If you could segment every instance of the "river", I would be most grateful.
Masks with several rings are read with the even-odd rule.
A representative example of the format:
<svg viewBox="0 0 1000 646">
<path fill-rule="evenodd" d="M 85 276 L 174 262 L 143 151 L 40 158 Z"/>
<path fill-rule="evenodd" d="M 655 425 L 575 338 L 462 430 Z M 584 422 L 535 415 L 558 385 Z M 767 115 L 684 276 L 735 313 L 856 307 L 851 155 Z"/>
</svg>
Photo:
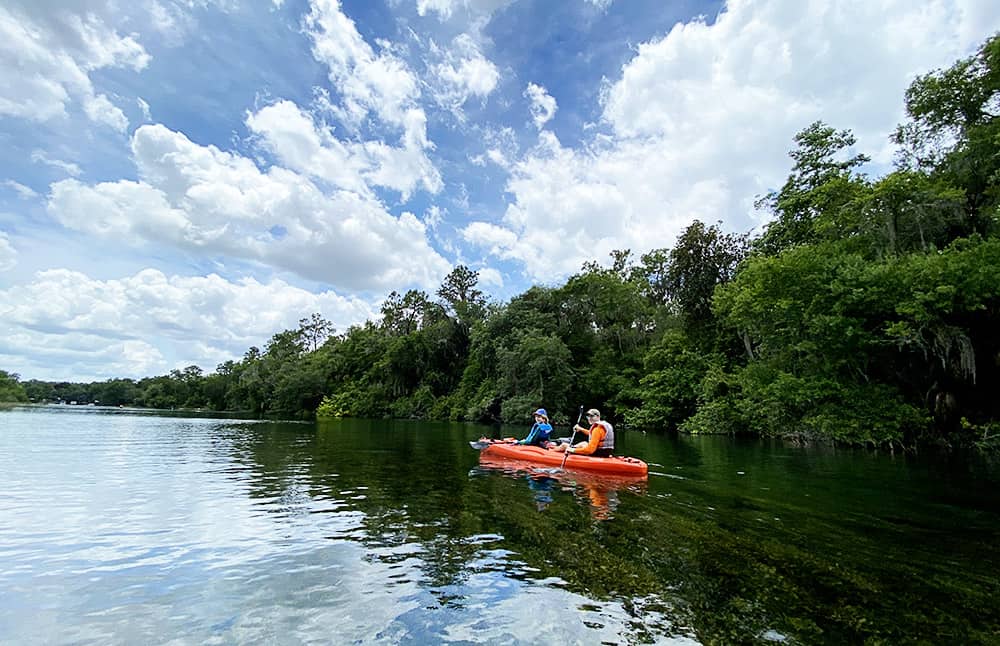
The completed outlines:
<svg viewBox="0 0 1000 646">
<path fill-rule="evenodd" d="M 1000 634 L 1000 465 L 978 456 L 915 456 L 715 437 L 675 437 L 619 431 L 617 452 L 642 458 L 651 465 L 648 481 L 612 481 L 570 473 L 548 475 L 481 463 L 468 442 L 482 435 L 524 434 L 527 429 L 460 424 L 344 419 L 320 424 L 212 418 L 117 409 L 61 406 L 0 409 L 0 644 L 444 643 L 551 644 L 643 643 L 694 644 L 999 643 Z"/>
</svg>

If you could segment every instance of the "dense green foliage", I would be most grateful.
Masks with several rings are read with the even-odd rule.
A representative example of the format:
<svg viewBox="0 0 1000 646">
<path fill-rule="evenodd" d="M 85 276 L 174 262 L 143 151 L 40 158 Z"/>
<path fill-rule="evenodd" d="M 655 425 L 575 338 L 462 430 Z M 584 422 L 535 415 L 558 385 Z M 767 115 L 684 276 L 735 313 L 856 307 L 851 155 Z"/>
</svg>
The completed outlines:
<svg viewBox="0 0 1000 646">
<path fill-rule="evenodd" d="M 23 386 L 19 381 L 19 375 L 0 370 L 0 402 L 23 402 L 28 400 L 28 397 Z"/>
<path fill-rule="evenodd" d="M 740 432 L 864 443 L 912 445 L 920 440 L 989 442 L 998 430 L 1000 378 L 1000 239 L 997 234 L 1000 179 L 1000 37 L 993 37 L 971 58 L 915 79 L 905 96 L 908 119 L 893 136 L 900 149 L 895 171 L 872 180 L 859 172 L 868 157 L 855 151 L 853 134 L 816 122 L 797 134 L 791 174 L 782 187 L 757 201 L 775 216 L 760 236 L 734 235 L 697 221 L 683 232 L 674 248 L 653 250 L 636 259 L 627 251 L 614 251 L 610 269 L 589 261 L 561 287 L 532 287 L 505 304 L 489 303 L 477 288 L 478 274 L 461 265 L 448 276 L 434 297 L 417 290 L 388 296 L 380 319 L 337 334 L 318 314 L 300 321 L 300 328 L 277 333 L 263 349 L 251 348 L 240 361 L 224 363 L 208 376 L 195 366 L 141 381 L 115 380 L 92 385 L 24 383 L 31 399 L 230 409 L 305 415 L 527 421 L 529 410 L 546 405 L 559 423 L 581 402 L 599 406 L 618 422 L 696 432 Z"/>
</svg>

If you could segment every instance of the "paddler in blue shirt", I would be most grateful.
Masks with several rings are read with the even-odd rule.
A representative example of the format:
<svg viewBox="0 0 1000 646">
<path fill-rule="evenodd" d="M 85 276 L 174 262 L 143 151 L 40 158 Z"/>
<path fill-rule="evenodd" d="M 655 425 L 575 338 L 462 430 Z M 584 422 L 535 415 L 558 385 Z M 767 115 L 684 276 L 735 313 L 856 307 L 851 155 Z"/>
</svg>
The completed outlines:
<svg viewBox="0 0 1000 646">
<path fill-rule="evenodd" d="M 526 438 L 522 440 L 517 441 L 516 444 L 523 445 L 533 445 L 546 448 L 552 430 L 546 410 L 543 408 L 539 408 L 533 413 L 535 422 Z"/>
</svg>

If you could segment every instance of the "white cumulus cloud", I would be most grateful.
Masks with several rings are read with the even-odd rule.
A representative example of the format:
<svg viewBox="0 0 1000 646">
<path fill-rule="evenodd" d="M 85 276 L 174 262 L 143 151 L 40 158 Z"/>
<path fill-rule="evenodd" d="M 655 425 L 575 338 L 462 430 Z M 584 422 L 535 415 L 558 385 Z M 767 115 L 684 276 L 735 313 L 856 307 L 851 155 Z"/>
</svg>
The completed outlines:
<svg viewBox="0 0 1000 646">
<path fill-rule="evenodd" d="M 503 227 L 483 222 L 473 222 L 462 229 L 462 236 L 466 241 L 489 249 L 491 253 L 503 257 L 513 257 L 513 249 L 517 243 L 518 237 L 516 233 Z"/>
<path fill-rule="evenodd" d="M 90 75 L 101 68 L 125 67 L 141 71 L 151 59 L 134 35 L 122 35 L 107 22 L 110 12 L 106 4 L 93 2 L 73 3 L 83 6 L 57 6 L 25 0 L 13 0 L 0 7 L 0 114 L 40 122 L 67 115 L 67 106 L 76 101 L 91 120 L 123 131 L 128 124 L 124 114 L 106 96 L 95 91 Z"/>
<path fill-rule="evenodd" d="M 612 134 L 598 134 L 577 147 L 565 147 L 552 133 L 541 131 L 538 145 L 513 164 L 506 189 L 513 197 L 499 225 L 467 225 L 465 237 L 501 257 L 520 259 L 535 280 L 576 271 L 585 260 L 605 261 L 612 248 L 630 248 L 637 251 L 672 245 L 678 233 L 695 218 L 708 222 L 722 220 L 728 229 L 742 231 L 760 223 L 752 205 L 754 197 L 780 185 L 791 166 L 787 156 L 794 134 L 816 119 L 856 132 L 860 149 L 885 162 L 891 157 L 887 136 L 903 116 L 903 92 L 915 75 L 949 64 L 968 54 L 1000 27 L 1000 5 L 984 0 L 941 0 L 918 4 L 896 0 L 803 3 L 794 0 L 730 0 L 712 25 L 701 19 L 677 24 L 667 35 L 640 44 L 618 79 L 606 83 L 602 96 L 603 118 Z"/>
<path fill-rule="evenodd" d="M 554 97 L 548 94 L 546 88 L 533 83 L 529 83 L 523 95 L 530 100 L 530 110 L 534 124 L 539 129 L 543 128 L 545 124 L 553 118 L 557 109 L 557 103 Z"/>
<path fill-rule="evenodd" d="M 414 214 L 391 215 L 379 201 L 363 193 L 336 187 L 324 192 L 305 175 L 277 166 L 261 171 L 252 160 L 211 146 L 200 146 L 181 134 L 158 124 L 140 126 L 132 137 L 132 151 L 139 175 L 139 181 L 124 180 L 87 185 L 71 178 L 52 185 L 47 205 L 50 213 L 65 227 L 129 244 L 163 244 L 207 256 L 231 257 L 258 262 L 345 289 L 376 289 L 411 284 L 433 287 L 449 269 L 448 263 L 428 244 L 426 227 Z"/>
<path fill-rule="evenodd" d="M 499 72 L 495 64 L 484 56 L 475 40 L 467 34 L 462 34 L 454 39 L 450 47 L 446 49 L 439 47 L 431 40 L 430 51 L 432 60 L 427 63 L 436 100 L 440 105 L 460 115 L 462 105 L 472 98 L 486 99 L 496 88 L 500 78 Z"/>
<path fill-rule="evenodd" d="M 380 127 L 401 131 L 400 146 L 390 146 L 379 138 L 364 142 L 363 150 L 347 151 L 348 146 L 337 143 L 329 130 L 318 134 L 327 149 L 322 155 L 328 159 L 335 156 L 348 161 L 347 174 L 358 172 L 362 167 L 370 167 L 364 173 L 368 182 L 399 190 L 406 202 L 418 182 L 431 192 L 438 192 L 442 186 L 440 175 L 425 153 L 434 146 L 427 136 L 427 117 L 420 105 L 420 81 L 403 59 L 394 54 L 390 43 L 382 42 L 378 52 L 360 35 L 355 24 L 343 11 L 338 0 L 312 0 L 309 13 L 304 20 L 306 31 L 311 40 L 313 56 L 327 67 L 329 79 L 340 100 L 337 104 L 324 95 L 324 104 L 345 124 L 359 133 L 368 119 L 374 118 Z"/>
<path fill-rule="evenodd" d="M 128 120 L 121 109 L 114 105 L 103 93 L 94 97 L 89 97 L 84 100 L 84 111 L 91 120 L 96 122 L 103 123 L 121 132 L 125 132 L 128 126 Z"/>
<path fill-rule="evenodd" d="M 277 331 L 297 328 L 299 320 L 315 312 L 330 320 L 339 331 L 376 315 L 368 302 L 329 291 L 316 294 L 277 280 L 265 284 L 249 278 L 234 283 L 214 274 L 202 277 L 169 276 L 151 268 L 118 280 L 97 280 L 79 272 L 55 269 L 39 273 L 31 282 L 0 291 L 0 360 L 27 378 L 57 379 L 61 378 L 92 379 L 159 374 L 192 364 L 211 371 L 221 361 L 240 358 L 251 345 L 261 346 Z"/>
<path fill-rule="evenodd" d="M 342 10 L 339 0 L 311 0 L 311 12 L 305 18 L 306 31 L 312 40 L 314 58 L 328 67 L 330 81 L 342 97 L 341 116 L 348 122 L 359 123 L 371 112 L 385 123 L 400 126 L 407 125 L 407 114 L 415 106 L 420 93 L 418 80 L 405 61 L 386 48 L 378 53 L 364 40 L 353 21 Z"/>
<path fill-rule="evenodd" d="M 390 146 L 380 141 L 356 142 L 338 139 L 330 127 L 316 121 L 315 117 L 290 101 L 280 101 L 248 115 L 246 123 L 251 132 L 259 136 L 262 144 L 277 156 L 286 167 L 314 178 L 321 179 L 333 186 L 372 197 L 370 186 L 381 186 L 399 191 L 404 201 L 420 186 L 434 194 L 442 188 L 442 181 L 439 173 L 425 154 L 426 139 L 417 135 L 424 132 L 425 126 L 422 122 L 406 129 L 399 146 Z M 421 121 L 425 116 L 419 111 L 411 111 L 409 117 Z"/>
<path fill-rule="evenodd" d="M 479 269 L 478 268 L 479 281 L 482 286 L 495 286 L 500 288 L 504 287 L 504 281 L 502 275 L 497 269 L 490 267 L 484 267 Z"/>
<path fill-rule="evenodd" d="M 517 0 L 417 0 L 417 10 L 419 15 L 423 16 L 432 12 L 437 14 L 440 19 L 447 20 L 457 13 L 464 13 L 475 20 L 488 20 L 493 13 L 511 4 Z"/>
</svg>

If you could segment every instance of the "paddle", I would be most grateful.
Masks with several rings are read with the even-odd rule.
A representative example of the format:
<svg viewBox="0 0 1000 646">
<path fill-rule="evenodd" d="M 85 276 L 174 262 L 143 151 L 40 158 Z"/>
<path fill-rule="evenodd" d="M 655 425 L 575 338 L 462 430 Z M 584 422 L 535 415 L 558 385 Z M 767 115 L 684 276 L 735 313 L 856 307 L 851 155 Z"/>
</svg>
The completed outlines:
<svg viewBox="0 0 1000 646">
<path fill-rule="evenodd" d="M 576 427 L 578 426 L 583 414 L 584 406 L 579 406 L 578 418 L 574 426 L 569 445 L 566 448 L 562 462 L 559 468 L 560 471 L 563 470 L 568 457 L 570 448 L 572 448 L 574 439 L 575 441 Z"/>
</svg>

